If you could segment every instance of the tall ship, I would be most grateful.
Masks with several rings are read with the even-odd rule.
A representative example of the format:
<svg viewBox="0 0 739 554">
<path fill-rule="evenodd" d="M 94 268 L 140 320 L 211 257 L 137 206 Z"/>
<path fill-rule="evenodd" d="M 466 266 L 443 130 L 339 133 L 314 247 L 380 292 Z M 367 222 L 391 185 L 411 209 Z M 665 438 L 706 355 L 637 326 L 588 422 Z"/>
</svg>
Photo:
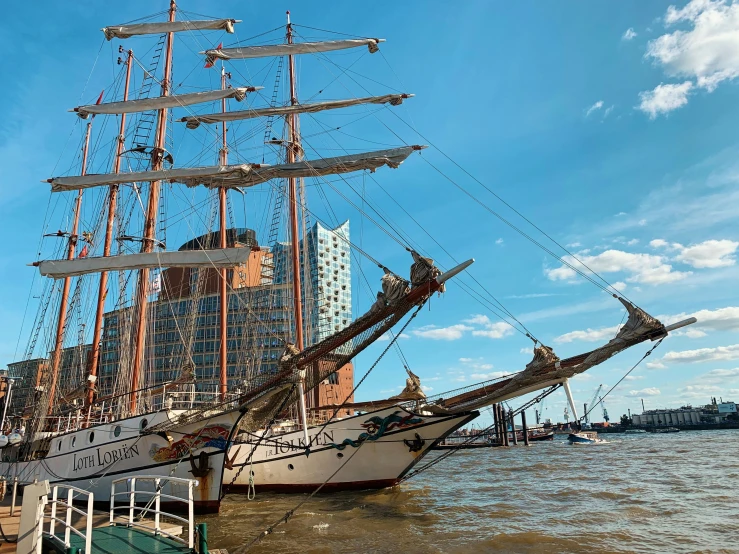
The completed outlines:
<svg viewBox="0 0 739 554">
<path fill-rule="evenodd" d="M 223 482 L 234 489 L 256 483 L 277 489 L 326 483 L 341 488 L 392 485 L 439 441 L 478 414 L 474 411 L 453 414 L 415 411 L 399 406 L 340 419 L 337 412 L 309 419 L 308 413 L 320 405 L 319 388 L 351 365 L 355 357 L 403 322 L 406 326 L 435 293 L 443 292 L 446 282 L 471 265 L 472 259 L 442 273 L 431 260 L 409 249 L 410 270 L 395 272 L 350 242 L 346 232 L 330 235 L 346 252 L 360 251 L 382 269 L 381 288 L 366 314 L 342 318 L 340 277 L 350 261 L 312 259 L 307 244 L 324 240 L 309 232 L 315 214 L 307 206 L 305 180 L 330 188 L 352 185 L 353 176 L 398 167 L 424 145 L 404 145 L 363 152 L 307 153 L 298 115 L 363 106 L 395 106 L 413 95 L 403 93 L 299 103 L 295 58 L 302 54 L 363 48 L 374 54 L 382 39 L 366 38 L 298 42 L 288 18 L 285 43 L 223 48 L 221 38 L 234 33 L 238 19 L 204 19 L 179 9 L 172 0 L 166 15 L 103 28 L 106 41 L 118 45 L 118 72 L 98 97 L 73 108 L 80 137 L 79 157 L 71 161 L 68 174 L 49 178 L 54 209 L 48 214 L 35 266 L 44 278 L 38 309 L 23 360 L 9 366 L 26 385 L 17 391 L 12 419 L 22 432 L 5 434 L 0 474 L 23 485 L 38 480 L 70 484 L 94 493 L 96 502 L 108 503 L 112 480 L 141 474 L 161 476 L 165 494 L 183 495 L 167 477 L 197 477 L 195 510 L 218 511 Z M 272 59 L 271 88 L 258 84 L 258 74 L 233 61 Z M 251 231 L 236 224 L 237 215 L 262 224 L 270 246 L 260 247 Z M 186 55 L 176 60 L 183 73 L 174 75 L 175 42 Z M 168 245 L 197 234 L 176 251 Z M 118 43 L 130 39 L 144 56 Z M 286 103 L 278 95 L 283 81 L 288 83 Z M 244 110 L 228 110 L 235 101 L 244 103 Z"/>
</svg>

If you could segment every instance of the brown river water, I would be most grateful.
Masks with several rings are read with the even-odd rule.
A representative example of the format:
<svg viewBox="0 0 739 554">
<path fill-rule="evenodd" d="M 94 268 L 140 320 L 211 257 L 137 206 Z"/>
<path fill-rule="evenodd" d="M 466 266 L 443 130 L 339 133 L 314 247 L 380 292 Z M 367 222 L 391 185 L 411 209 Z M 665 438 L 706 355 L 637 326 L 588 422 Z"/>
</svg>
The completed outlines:
<svg viewBox="0 0 739 554">
<path fill-rule="evenodd" d="M 551 442 L 523 446 L 460 451 L 397 488 L 380 491 L 353 492 L 318 495 L 307 501 L 288 522 L 247 551 L 257 553 L 350 553 L 361 552 L 424 553 L 617 553 L 739 553 L 739 431 L 695 431 L 664 435 L 602 435 L 609 443 L 571 447 L 561 435 Z M 248 542 L 298 504 L 306 496 L 263 494 L 250 501 L 243 495 L 226 496 L 219 515 L 207 517 L 210 547 L 232 550 Z M 421 464 L 441 454 L 433 451 Z"/>
</svg>

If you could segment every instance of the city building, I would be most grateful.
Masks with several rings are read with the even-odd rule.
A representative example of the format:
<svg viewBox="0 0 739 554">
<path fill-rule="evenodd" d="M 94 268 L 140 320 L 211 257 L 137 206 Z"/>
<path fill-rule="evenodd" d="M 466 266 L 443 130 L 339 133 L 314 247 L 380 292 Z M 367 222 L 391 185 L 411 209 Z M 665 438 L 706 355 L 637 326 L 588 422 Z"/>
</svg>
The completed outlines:
<svg viewBox="0 0 739 554">
<path fill-rule="evenodd" d="M 632 423 L 636 426 L 664 426 L 687 425 L 720 424 L 737 417 L 737 405 L 733 402 L 717 402 L 715 398 L 711 398 L 711 403 L 704 406 L 693 407 L 689 405 L 676 409 L 664 409 L 646 410 L 641 414 L 632 414 Z"/>
<path fill-rule="evenodd" d="M 327 229 L 318 222 L 307 232 L 300 245 L 301 256 L 308 258 L 308 274 L 303 266 L 301 278 L 304 285 L 304 306 L 308 313 L 304 315 L 305 324 L 308 338 L 307 345 L 314 344 L 351 324 L 352 312 L 351 263 L 349 220 L 334 229 Z M 274 283 L 292 283 L 290 271 L 290 243 L 278 243 L 273 249 Z"/>
<path fill-rule="evenodd" d="M 227 246 L 251 248 L 252 252 L 246 264 L 227 270 L 228 293 L 227 366 L 229 391 L 242 387 L 245 378 L 256 373 L 276 373 L 286 340 L 294 340 L 292 313 L 292 286 L 289 244 L 279 243 L 270 250 L 259 247 L 253 229 L 227 229 Z M 219 270 L 213 269 L 171 269 L 163 270 L 160 281 L 161 289 L 158 300 L 150 304 L 150 318 L 153 335 L 146 352 L 145 382 L 151 386 L 175 379 L 184 366 L 193 366 L 198 391 L 212 393 L 217 390 L 220 372 L 220 318 Z M 300 244 L 309 261 L 304 291 L 306 346 L 310 346 L 351 323 L 351 285 L 349 237 L 349 221 L 332 231 L 316 223 Z M 123 393 L 121 383 L 116 389 L 116 379 L 129 360 L 120 358 L 131 351 L 120 346 L 130 343 L 130 307 L 105 314 L 98 383 L 98 397 Z M 308 394 L 308 408 L 343 402 L 351 393 L 354 383 L 353 364 L 347 364 Z M 179 250 L 214 247 L 221 242 L 218 232 L 194 238 L 181 246 Z M 345 409 L 339 415 L 350 415 Z M 186 341 L 192 344 L 188 352 Z"/>
<path fill-rule="evenodd" d="M 228 292 L 227 369 L 229 391 L 236 391 L 244 385 L 245 378 L 256 373 L 275 373 L 287 341 L 294 340 L 292 313 L 292 280 L 289 271 L 289 245 L 280 243 L 269 249 L 259 246 L 253 229 L 235 228 L 226 230 L 227 246 L 252 249 L 247 262 L 227 271 Z M 142 386 L 152 387 L 176 379 L 184 368 L 192 368 L 196 381 L 196 391 L 213 394 L 218 388 L 220 373 L 220 269 L 168 268 L 156 280 L 157 300 L 149 304 L 149 336 L 145 353 Z M 349 221 L 331 231 L 316 223 L 307 233 L 300 245 L 309 262 L 304 277 L 306 347 L 314 344 L 351 323 L 351 287 Z M 131 364 L 131 306 L 105 313 L 96 386 L 98 399 L 114 396 L 128 391 L 130 377 L 125 371 Z M 8 374 L 17 377 L 9 409 L 16 417 L 28 412 L 42 390 L 51 357 L 8 364 Z M 81 405 L 80 387 L 89 371 L 92 347 L 88 344 L 63 349 L 57 390 Z M 350 395 L 354 384 L 353 366 L 350 362 L 322 383 L 308 397 L 308 407 L 341 403 Z M 179 250 L 219 247 L 220 235 L 216 232 L 194 238 L 181 246 Z M 351 410 L 343 410 L 338 416 L 351 415 Z M 319 417 L 331 414 L 313 412 Z"/>
</svg>

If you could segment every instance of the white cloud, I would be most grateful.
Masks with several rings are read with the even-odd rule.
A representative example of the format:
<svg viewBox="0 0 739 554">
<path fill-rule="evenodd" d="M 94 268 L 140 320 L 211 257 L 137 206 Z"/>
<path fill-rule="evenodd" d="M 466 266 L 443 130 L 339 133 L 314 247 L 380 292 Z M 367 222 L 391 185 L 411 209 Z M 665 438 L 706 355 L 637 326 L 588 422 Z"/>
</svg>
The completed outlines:
<svg viewBox="0 0 739 554">
<path fill-rule="evenodd" d="M 583 341 L 590 342 L 601 341 L 613 338 L 620 327 L 619 325 L 616 326 L 597 329 L 578 330 L 567 333 L 555 338 L 553 342 L 562 343 L 567 343 L 575 341 Z"/>
<path fill-rule="evenodd" d="M 729 360 L 739 359 L 739 344 L 724 346 L 681 351 L 669 351 L 661 360 L 668 363 L 698 363 L 710 361 Z"/>
<path fill-rule="evenodd" d="M 687 247 L 677 244 L 673 245 L 681 251 L 675 259 L 697 268 L 710 268 L 725 267 L 734 265 L 737 262 L 733 256 L 739 247 L 739 242 L 728 240 L 708 240 L 701 243 Z"/>
<path fill-rule="evenodd" d="M 423 392 L 428 392 L 433 390 L 433 387 L 428 386 L 424 385 L 421 385 L 421 388 Z"/>
<path fill-rule="evenodd" d="M 657 318 L 668 324 L 694 317 L 699 321 L 687 330 L 704 329 L 719 331 L 739 331 L 739 307 L 726 307 L 713 310 L 706 309 L 691 313 L 683 313 L 672 315 L 662 315 Z M 686 330 L 686 336 L 690 336 Z M 697 338 L 694 334 L 691 338 Z"/>
<path fill-rule="evenodd" d="M 495 241 L 495 245 L 496 244 L 500 245 L 504 243 L 504 239 L 500 238 L 499 238 Z"/>
<path fill-rule="evenodd" d="M 690 28 L 686 30 L 680 29 L 665 34 L 649 42 L 645 56 L 652 59 L 663 67 L 668 75 L 693 78 L 698 86 L 712 92 L 721 82 L 739 77 L 739 3 L 722 0 L 693 0 L 682 8 L 669 7 L 664 19 L 667 28 L 677 23 L 687 23 Z"/>
<path fill-rule="evenodd" d="M 634 397 L 647 396 L 656 396 L 661 394 L 661 392 L 658 388 L 654 387 L 649 387 L 639 390 L 633 390 L 629 391 L 628 396 Z"/>
<path fill-rule="evenodd" d="M 715 385 L 699 384 L 697 385 L 689 385 L 678 390 L 681 397 L 690 398 L 702 398 L 714 393 L 718 393 L 722 392 L 722 388 Z"/>
<path fill-rule="evenodd" d="M 609 273 L 626 272 L 631 275 L 625 281 L 649 284 L 662 284 L 681 280 L 692 273 L 675 271 L 663 256 L 640 253 L 631 253 L 619 250 L 611 249 L 593 256 L 581 256 L 580 260 L 595 272 L 602 273 Z M 565 265 L 555 269 L 544 271 L 550 280 L 565 280 L 573 278 L 576 273 Z M 566 256 L 563 259 L 575 267 L 579 264 L 574 257 Z"/>
<path fill-rule="evenodd" d="M 603 107 L 604 103 L 601 99 L 589 107 L 586 111 L 586 117 L 590 116 L 593 112 L 600 110 Z"/>
<path fill-rule="evenodd" d="M 464 332 L 472 330 L 472 327 L 460 324 L 458 324 L 443 328 L 437 327 L 433 325 L 425 326 L 412 331 L 412 334 L 419 337 L 435 340 L 448 340 L 446 341 L 457 340 L 463 337 Z"/>
<path fill-rule="evenodd" d="M 469 318 L 462 321 L 465 323 L 476 325 L 484 325 L 492 323 L 486 315 L 480 314 L 475 314 Z"/>
<path fill-rule="evenodd" d="M 661 114 L 666 114 L 687 104 L 688 100 L 688 96 L 693 86 L 692 81 L 686 81 L 680 84 L 660 84 L 651 91 L 644 91 L 639 93 L 640 103 L 637 108 L 649 115 L 650 119 L 654 119 Z"/>
<path fill-rule="evenodd" d="M 509 373 L 498 371 L 499 372 L 483 373 L 475 373 L 471 374 L 471 379 L 482 381 L 495 379 L 503 377 L 510 375 Z"/>
<path fill-rule="evenodd" d="M 622 40 L 627 41 L 634 39 L 637 35 L 633 28 L 630 28 L 626 30 L 622 36 Z"/>
<path fill-rule="evenodd" d="M 533 355 L 533 349 L 530 347 L 524 347 L 526 348 L 521 348 L 520 351 L 521 354 Z"/>
<path fill-rule="evenodd" d="M 649 369 L 666 369 L 667 367 L 666 365 L 661 362 L 647 362 L 645 366 Z"/>
<path fill-rule="evenodd" d="M 701 377 L 702 381 L 714 383 L 725 383 L 728 381 L 733 381 L 739 378 L 739 368 L 734 368 L 732 369 L 715 369 L 710 371 Z"/>
<path fill-rule="evenodd" d="M 502 322 L 490 323 L 486 325 L 484 330 L 476 330 L 472 331 L 472 336 L 477 336 L 486 337 L 494 339 L 500 339 L 510 335 L 513 333 L 513 329 L 509 324 Z"/>
<path fill-rule="evenodd" d="M 569 248 L 577 248 L 582 246 L 580 242 L 574 242 L 566 245 L 568 249 Z"/>
<path fill-rule="evenodd" d="M 461 357 L 463 358 L 459 358 L 459 361 L 463 363 L 470 363 L 474 361 L 472 358 L 467 358 Z"/>
<path fill-rule="evenodd" d="M 655 239 L 651 241 L 650 241 L 649 245 L 654 248 L 659 248 L 666 247 L 670 246 L 668 242 L 662 239 Z"/>
<path fill-rule="evenodd" d="M 614 217 L 620 217 L 628 215 L 626 214 L 628 213 L 621 211 L 623 212 L 616 213 Z"/>
<path fill-rule="evenodd" d="M 621 281 L 618 281 L 614 283 L 613 282 L 612 286 L 615 290 L 619 291 L 623 291 L 627 288 L 627 284 Z"/>
<path fill-rule="evenodd" d="M 625 378 L 626 381 L 632 381 L 644 379 L 644 376 L 638 375 L 627 375 Z"/>
<path fill-rule="evenodd" d="M 563 265 L 558 268 L 550 269 L 545 267 L 545 273 L 547 277 L 551 280 L 555 281 L 560 280 L 565 280 L 565 281 L 574 279 L 577 275 L 576 272 L 572 269 Z"/>
</svg>

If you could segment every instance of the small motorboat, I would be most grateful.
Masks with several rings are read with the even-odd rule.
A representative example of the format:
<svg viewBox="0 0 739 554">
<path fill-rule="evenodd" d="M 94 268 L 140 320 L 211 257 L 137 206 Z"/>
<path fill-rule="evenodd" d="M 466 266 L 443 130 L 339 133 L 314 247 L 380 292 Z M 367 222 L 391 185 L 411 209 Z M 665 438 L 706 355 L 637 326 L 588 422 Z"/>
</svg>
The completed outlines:
<svg viewBox="0 0 739 554">
<path fill-rule="evenodd" d="M 581 432 L 570 433 L 568 436 L 568 440 L 570 444 L 591 444 L 602 443 L 607 442 L 602 439 L 598 438 L 597 432 L 591 431 L 579 431 Z"/>
<path fill-rule="evenodd" d="M 668 427 L 664 428 L 655 428 L 650 430 L 650 432 L 655 433 L 663 434 L 664 433 L 676 433 L 680 431 L 680 429 L 679 428 L 671 427 Z"/>
<path fill-rule="evenodd" d="M 623 432 L 626 434 L 644 434 L 647 432 L 643 429 L 628 429 Z"/>
</svg>

